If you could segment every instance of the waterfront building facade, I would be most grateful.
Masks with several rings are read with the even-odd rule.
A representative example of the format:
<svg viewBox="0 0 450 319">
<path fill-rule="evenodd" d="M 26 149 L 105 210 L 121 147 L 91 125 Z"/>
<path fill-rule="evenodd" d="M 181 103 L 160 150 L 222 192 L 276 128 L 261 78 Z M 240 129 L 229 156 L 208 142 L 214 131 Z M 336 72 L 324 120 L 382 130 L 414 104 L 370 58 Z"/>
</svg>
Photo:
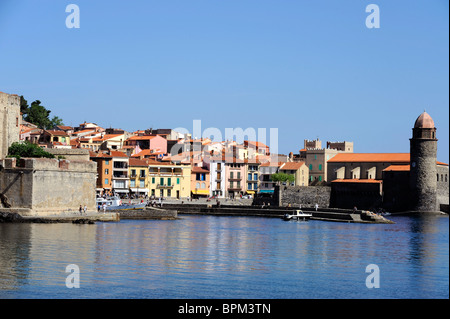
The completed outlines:
<svg viewBox="0 0 450 319">
<path fill-rule="evenodd" d="M 259 159 L 256 158 L 252 159 L 247 159 L 245 162 L 245 167 L 246 185 L 246 189 L 245 193 L 253 196 L 258 192 L 260 183 L 260 177 L 259 168 L 260 164 Z"/>
<path fill-rule="evenodd" d="M 152 160 L 148 160 L 149 166 L 149 196 L 152 198 L 168 198 L 175 199 L 188 198 L 191 194 L 191 165 L 177 164 L 169 162 L 160 162 Z"/>
<path fill-rule="evenodd" d="M 308 186 L 309 176 L 309 170 L 305 163 L 306 162 L 289 162 L 282 164 L 279 169 L 279 172 L 282 173 L 293 175 L 295 176 L 295 180 L 293 184 L 295 186 Z"/>
<path fill-rule="evenodd" d="M 275 189 L 276 182 L 272 181 L 271 175 L 278 173 L 280 166 L 284 164 L 285 163 L 279 162 L 275 162 L 267 161 L 269 162 L 262 163 L 259 168 L 260 178 L 259 189 L 258 193 L 264 193 L 273 194 Z"/>
<path fill-rule="evenodd" d="M 191 197 L 196 198 L 201 198 L 201 197 L 205 198 L 210 196 L 210 170 L 197 166 L 193 166 L 191 172 Z"/>
<path fill-rule="evenodd" d="M 210 195 L 217 198 L 224 198 L 226 195 L 226 181 L 225 158 L 223 155 L 218 156 L 210 157 Z"/>
<path fill-rule="evenodd" d="M 231 199 L 240 197 L 245 194 L 245 176 L 246 172 L 245 165 L 246 167 L 244 160 L 237 159 L 236 157 L 228 157 L 225 162 L 226 192 L 226 196 Z"/>
<path fill-rule="evenodd" d="M 90 151 L 90 160 L 96 162 L 97 164 L 96 191 L 97 195 L 112 195 L 112 176 L 113 168 L 112 159 L 112 155 L 101 152 L 98 153 Z"/>
<path fill-rule="evenodd" d="M 112 192 L 121 196 L 126 196 L 129 192 L 129 172 L 128 174 L 129 166 L 129 160 L 128 156 L 124 153 L 119 151 L 108 151 L 108 154 L 112 155 Z"/>
<path fill-rule="evenodd" d="M 130 182 L 129 186 L 131 195 L 140 196 L 144 196 L 148 195 L 149 190 L 148 175 L 149 168 L 148 167 L 148 161 L 135 158 L 129 158 L 129 176 Z"/>
</svg>

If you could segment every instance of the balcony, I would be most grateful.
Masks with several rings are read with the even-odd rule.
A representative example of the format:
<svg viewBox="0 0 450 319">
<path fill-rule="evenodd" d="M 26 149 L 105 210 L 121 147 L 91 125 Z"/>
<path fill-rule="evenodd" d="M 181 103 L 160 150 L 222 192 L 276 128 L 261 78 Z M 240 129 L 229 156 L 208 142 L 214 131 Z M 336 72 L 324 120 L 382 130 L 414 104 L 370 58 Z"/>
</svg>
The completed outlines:
<svg viewBox="0 0 450 319">
<path fill-rule="evenodd" d="M 175 186 L 172 185 L 170 185 L 164 184 L 165 185 L 159 184 L 157 184 L 156 188 L 159 189 L 171 189 Z"/>
<path fill-rule="evenodd" d="M 240 181 L 243 179 L 241 177 L 237 178 L 239 177 L 235 177 L 231 178 L 230 176 L 229 181 Z"/>
<path fill-rule="evenodd" d="M 114 162 L 113 165 L 113 169 L 116 170 L 116 169 L 121 170 L 128 170 L 128 164 L 125 162 Z"/>
<path fill-rule="evenodd" d="M 116 172 L 114 172 L 113 175 L 113 179 L 128 179 L 128 174 L 119 174 Z"/>
<path fill-rule="evenodd" d="M 230 187 L 229 186 L 228 191 L 242 191 L 243 190 L 242 187 Z"/>
</svg>

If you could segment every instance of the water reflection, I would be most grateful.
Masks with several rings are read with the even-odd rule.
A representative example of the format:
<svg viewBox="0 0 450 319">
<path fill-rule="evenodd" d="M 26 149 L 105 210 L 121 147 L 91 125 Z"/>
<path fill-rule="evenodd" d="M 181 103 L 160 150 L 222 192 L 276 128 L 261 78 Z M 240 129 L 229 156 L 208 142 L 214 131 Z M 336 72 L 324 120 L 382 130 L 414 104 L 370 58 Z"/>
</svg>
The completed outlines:
<svg viewBox="0 0 450 319">
<path fill-rule="evenodd" d="M 187 216 L 175 221 L 122 221 L 118 223 L 100 223 L 93 225 L 53 224 L 0 224 L 0 297 L 13 298 L 117 298 L 367 298 L 448 298 L 448 218 L 424 218 L 398 217 L 393 225 L 350 224 L 314 221 L 304 222 L 285 222 L 278 219 L 233 217 Z M 384 289 L 368 291 L 365 285 L 365 267 L 372 263 L 379 265 L 382 272 L 382 284 Z M 80 268 L 82 289 L 70 290 L 65 287 L 65 266 L 76 263 Z"/>
</svg>

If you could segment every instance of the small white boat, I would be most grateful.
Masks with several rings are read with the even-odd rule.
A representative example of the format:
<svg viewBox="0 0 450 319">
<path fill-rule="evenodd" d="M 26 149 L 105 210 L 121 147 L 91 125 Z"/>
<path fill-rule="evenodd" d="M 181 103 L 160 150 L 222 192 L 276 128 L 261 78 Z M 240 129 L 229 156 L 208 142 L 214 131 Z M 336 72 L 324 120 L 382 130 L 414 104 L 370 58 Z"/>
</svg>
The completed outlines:
<svg viewBox="0 0 450 319">
<path fill-rule="evenodd" d="M 283 220 L 289 221 L 290 220 L 309 220 L 312 216 L 312 214 L 306 213 L 305 213 L 301 210 L 296 210 L 294 214 L 286 214 L 283 216 Z"/>
<path fill-rule="evenodd" d="M 116 196 L 112 196 L 114 197 L 104 198 L 97 198 L 96 203 L 98 207 L 100 204 L 100 210 L 102 210 L 104 205 L 106 206 L 106 210 L 125 210 L 140 209 L 144 209 L 146 205 L 146 203 L 133 204 L 124 204 L 120 198 Z"/>
</svg>

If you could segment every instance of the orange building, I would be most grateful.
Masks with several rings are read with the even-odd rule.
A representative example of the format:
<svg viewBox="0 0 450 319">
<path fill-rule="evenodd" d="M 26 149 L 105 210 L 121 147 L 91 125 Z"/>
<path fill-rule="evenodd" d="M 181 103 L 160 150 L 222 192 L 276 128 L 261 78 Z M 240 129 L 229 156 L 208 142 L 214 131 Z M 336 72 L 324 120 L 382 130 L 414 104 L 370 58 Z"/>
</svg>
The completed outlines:
<svg viewBox="0 0 450 319">
<path fill-rule="evenodd" d="M 102 195 L 105 193 L 108 195 L 111 195 L 112 187 L 112 174 L 113 168 L 112 155 L 100 152 L 101 153 L 90 152 L 90 160 L 97 162 L 97 187 L 96 185 L 97 194 Z"/>
</svg>

